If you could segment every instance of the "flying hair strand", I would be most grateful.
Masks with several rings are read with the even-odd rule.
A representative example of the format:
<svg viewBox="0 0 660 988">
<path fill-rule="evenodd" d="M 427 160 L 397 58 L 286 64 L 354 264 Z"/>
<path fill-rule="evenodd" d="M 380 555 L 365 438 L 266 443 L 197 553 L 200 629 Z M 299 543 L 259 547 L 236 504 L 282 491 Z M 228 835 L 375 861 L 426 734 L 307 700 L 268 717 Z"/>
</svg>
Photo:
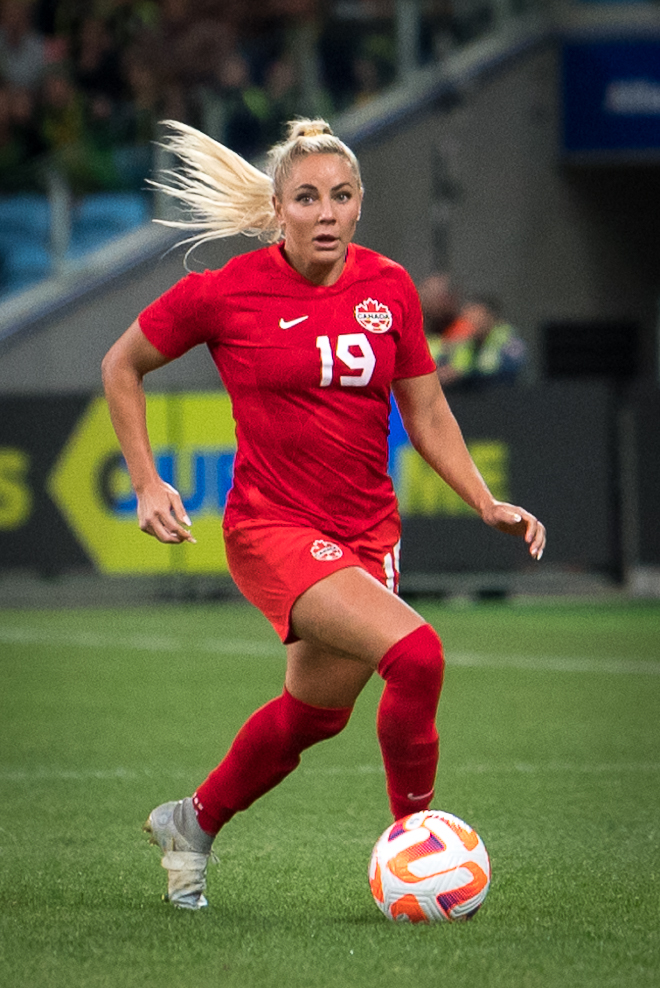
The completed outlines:
<svg viewBox="0 0 660 988">
<path fill-rule="evenodd" d="M 192 244 L 191 248 L 210 240 L 229 237 L 240 234 L 259 238 L 272 243 L 280 239 L 280 229 L 272 203 L 273 181 L 269 176 L 252 165 L 235 152 L 194 128 L 181 122 L 168 120 L 162 122 L 170 131 L 160 143 L 161 147 L 181 160 L 180 170 L 166 169 L 161 172 L 161 180 L 148 180 L 152 188 L 184 204 L 190 212 L 189 219 L 159 219 L 155 221 L 163 225 L 193 232 L 192 236 L 181 242 Z"/>
</svg>

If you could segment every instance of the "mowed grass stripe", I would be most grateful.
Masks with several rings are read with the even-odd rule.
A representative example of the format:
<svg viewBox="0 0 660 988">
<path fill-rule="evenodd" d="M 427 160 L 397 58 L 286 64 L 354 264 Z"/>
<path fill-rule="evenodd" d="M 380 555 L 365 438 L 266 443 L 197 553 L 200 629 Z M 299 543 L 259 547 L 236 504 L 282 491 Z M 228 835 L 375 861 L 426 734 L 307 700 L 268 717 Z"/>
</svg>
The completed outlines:
<svg viewBox="0 0 660 988">
<path fill-rule="evenodd" d="M 216 653 L 254 658 L 281 657 L 285 654 L 282 646 L 246 639 L 194 638 L 155 634 L 112 635 L 91 631 L 69 631 L 21 626 L 0 628 L 0 643 L 26 646 L 46 645 L 88 649 L 115 649 L 154 652 L 189 652 Z M 660 662 L 612 658 L 594 659 L 583 657 L 504 655 L 450 651 L 447 657 L 448 667 L 513 669 L 524 671 L 660 676 Z"/>
<path fill-rule="evenodd" d="M 633 773 L 650 774 L 660 772 L 660 762 L 651 763 L 639 762 L 588 764 L 558 762 L 545 764 L 535 763 L 515 763 L 504 765 L 495 763 L 473 764 L 442 764 L 443 775 L 483 774 L 487 775 L 516 774 L 540 775 L 547 774 L 601 774 L 608 775 L 618 773 L 626 775 Z M 0 770 L 0 782 L 66 781 L 83 782 L 92 780 L 133 782 L 146 778 L 190 779 L 190 769 L 168 767 L 160 768 L 156 771 L 146 768 L 137 771 L 128 768 L 75 770 L 43 767 L 30 770 Z M 381 775 L 385 772 L 382 764 L 353 766 L 343 765 L 315 766 L 311 768 L 299 767 L 297 773 L 318 776 L 346 776 Z"/>
<path fill-rule="evenodd" d="M 498 655 L 471 653 L 450 653 L 447 659 L 447 664 L 463 667 L 511 669 L 525 671 L 610 674 L 619 675 L 660 675 L 660 662 L 648 661 L 638 661 L 627 659 L 594 659 L 578 657 L 546 656 Z"/>
<path fill-rule="evenodd" d="M 52 630 L 17 626 L 0 628 L 0 643 L 20 645 L 51 645 L 89 649 L 116 649 L 155 652 L 166 652 L 193 651 L 207 653 L 218 653 L 252 657 L 280 657 L 284 655 L 282 647 L 252 640 L 208 639 L 197 640 L 192 637 L 180 638 L 170 635 L 146 634 L 115 635 L 89 631 L 65 631 L 57 629 Z"/>
</svg>

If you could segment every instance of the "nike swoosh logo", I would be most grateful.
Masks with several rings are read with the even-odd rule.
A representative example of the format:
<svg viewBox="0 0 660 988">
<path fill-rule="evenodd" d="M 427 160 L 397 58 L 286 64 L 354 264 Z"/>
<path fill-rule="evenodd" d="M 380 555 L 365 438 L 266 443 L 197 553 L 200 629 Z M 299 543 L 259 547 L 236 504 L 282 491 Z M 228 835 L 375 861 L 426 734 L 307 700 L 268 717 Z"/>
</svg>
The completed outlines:
<svg viewBox="0 0 660 988">
<path fill-rule="evenodd" d="M 279 327 L 284 330 L 288 329 L 304 321 L 310 317 L 307 315 L 305 315 L 289 321 L 282 319 L 279 320 Z"/>
<path fill-rule="evenodd" d="M 433 795 L 434 790 L 433 790 L 421 795 L 415 795 L 409 792 L 407 798 L 413 801 L 417 801 L 424 800 L 431 798 Z"/>
</svg>

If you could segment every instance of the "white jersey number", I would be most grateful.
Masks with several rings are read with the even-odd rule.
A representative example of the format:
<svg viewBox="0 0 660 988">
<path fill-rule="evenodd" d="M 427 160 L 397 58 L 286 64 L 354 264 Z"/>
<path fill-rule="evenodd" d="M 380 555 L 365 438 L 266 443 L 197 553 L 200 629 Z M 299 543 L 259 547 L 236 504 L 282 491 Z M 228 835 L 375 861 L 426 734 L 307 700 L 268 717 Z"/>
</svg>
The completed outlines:
<svg viewBox="0 0 660 988">
<path fill-rule="evenodd" d="M 368 338 L 362 333 L 340 335 L 337 340 L 336 356 L 345 366 L 354 371 L 359 371 L 359 374 L 342 374 L 339 378 L 340 384 L 345 387 L 364 387 L 368 385 L 372 377 L 376 362 L 376 358 Z M 320 383 L 321 387 L 327 387 L 332 383 L 334 363 L 334 358 L 329 336 L 318 336 L 316 342 L 317 347 L 320 351 L 321 361 L 321 374 Z M 359 354 L 352 352 L 351 348 L 359 350 Z"/>
</svg>

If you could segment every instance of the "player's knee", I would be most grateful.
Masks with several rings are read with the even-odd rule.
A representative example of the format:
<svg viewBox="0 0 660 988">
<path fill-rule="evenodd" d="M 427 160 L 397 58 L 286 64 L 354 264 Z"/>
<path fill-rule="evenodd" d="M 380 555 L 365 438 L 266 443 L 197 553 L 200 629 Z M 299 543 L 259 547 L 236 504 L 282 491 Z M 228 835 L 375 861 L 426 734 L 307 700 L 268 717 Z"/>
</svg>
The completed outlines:
<svg viewBox="0 0 660 988">
<path fill-rule="evenodd" d="M 441 641 L 437 633 L 428 623 L 421 626 L 397 642 L 383 657 L 378 667 L 379 674 L 388 682 L 398 680 L 405 681 L 406 686 L 411 689 L 419 688 L 432 691 L 439 695 L 442 686 L 444 671 L 444 655 Z"/>
<path fill-rule="evenodd" d="M 442 644 L 437 632 L 427 623 L 407 637 L 410 643 L 406 663 L 406 676 L 410 679 L 415 679 L 420 685 L 439 693 L 442 686 L 444 671 L 444 657 Z"/>
</svg>

